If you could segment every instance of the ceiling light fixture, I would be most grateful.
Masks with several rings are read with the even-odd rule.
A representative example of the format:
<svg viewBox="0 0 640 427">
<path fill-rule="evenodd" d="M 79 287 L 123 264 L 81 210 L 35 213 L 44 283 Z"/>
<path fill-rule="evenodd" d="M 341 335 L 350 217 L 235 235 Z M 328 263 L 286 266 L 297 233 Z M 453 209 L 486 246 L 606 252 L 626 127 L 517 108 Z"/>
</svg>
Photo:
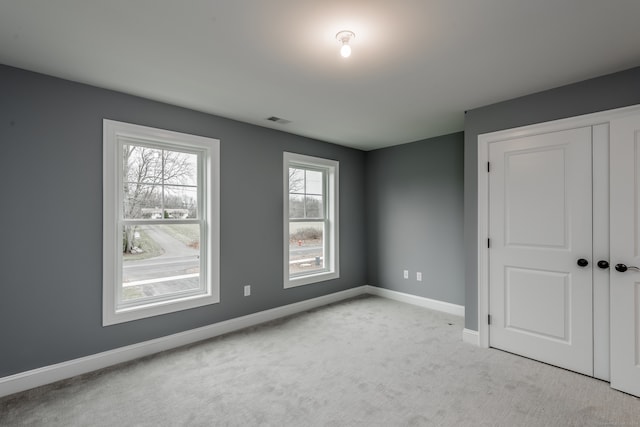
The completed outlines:
<svg viewBox="0 0 640 427">
<path fill-rule="evenodd" d="M 355 34 L 352 31 L 344 30 L 336 33 L 336 39 L 340 42 L 342 46 L 341 45 L 340 53 L 342 57 L 347 58 L 351 55 L 351 47 L 349 43 L 352 38 L 355 38 Z"/>
</svg>

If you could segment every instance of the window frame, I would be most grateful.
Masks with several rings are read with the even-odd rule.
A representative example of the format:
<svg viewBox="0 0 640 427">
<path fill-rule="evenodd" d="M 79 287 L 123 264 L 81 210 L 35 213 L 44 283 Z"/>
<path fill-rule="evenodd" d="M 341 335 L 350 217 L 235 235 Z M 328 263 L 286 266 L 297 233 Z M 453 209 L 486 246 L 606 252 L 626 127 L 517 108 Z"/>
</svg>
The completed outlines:
<svg viewBox="0 0 640 427">
<path fill-rule="evenodd" d="M 283 152 L 283 265 L 284 285 L 285 289 L 336 279 L 340 277 L 339 266 L 339 161 L 288 152 Z M 323 187 L 325 192 L 324 199 L 324 216 L 323 220 L 308 218 L 303 218 L 296 222 L 325 222 L 323 237 L 325 262 L 325 268 L 321 271 L 316 270 L 305 274 L 290 275 L 289 270 L 289 245 L 290 241 L 289 194 L 289 167 L 325 172 Z"/>
<path fill-rule="evenodd" d="M 219 302 L 219 222 L 220 212 L 219 197 L 220 193 L 219 176 L 219 140 L 210 138 L 104 119 L 103 124 L 103 326 L 107 326 L 207 305 Z M 121 301 L 123 260 L 122 251 L 123 236 L 120 230 L 124 223 L 149 224 L 172 224 L 197 223 L 200 227 L 201 289 L 157 298 L 144 299 L 138 303 Z M 127 219 L 123 217 L 123 167 L 122 146 L 127 144 L 198 154 L 198 221 L 177 219 Z"/>
</svg>

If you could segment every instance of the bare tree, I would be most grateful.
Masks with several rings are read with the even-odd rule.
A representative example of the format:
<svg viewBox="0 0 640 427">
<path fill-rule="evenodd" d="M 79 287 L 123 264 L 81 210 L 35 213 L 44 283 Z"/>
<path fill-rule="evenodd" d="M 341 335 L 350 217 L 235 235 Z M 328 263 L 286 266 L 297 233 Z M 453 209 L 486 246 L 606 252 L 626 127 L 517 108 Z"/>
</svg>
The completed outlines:
<svg viewBox="0 0 640 427">
<path fill-rule="evenodd" d="M 301 169 L 289 168 L 289 193 L 297 193 L 301 192 L 304 188 L 304 170 Z"/>
<path fill-rule="evenodd" d="M 143 218 L 143 207 L 158 206 L 164 208 L 163 184 L 187 184 L 194 181 L 195 174 L 194 165 L 191 159 L 193 155 L 185 153 L 133 145 L 123 145 L 123 183 L 124 187 L 123 214 L 125 219 L 136 219 Z M 136 226 L 126 224 L 124 228 L 123 245 L 123 253 L 131 253 L 135 245 L 135 238 Z M 160 214 L 164 217 L 164 211 Z"/>
<path fill-rule="evenodd" d="M 302 216 L 304 212 L 304 206 L 305 176 L 305 172 L 303 169 L 291 168 L 290 166 L 289 171 L 288 183 L 289 191 L 289 218 L 293 217 L 298 218 Z"/>
</svg>

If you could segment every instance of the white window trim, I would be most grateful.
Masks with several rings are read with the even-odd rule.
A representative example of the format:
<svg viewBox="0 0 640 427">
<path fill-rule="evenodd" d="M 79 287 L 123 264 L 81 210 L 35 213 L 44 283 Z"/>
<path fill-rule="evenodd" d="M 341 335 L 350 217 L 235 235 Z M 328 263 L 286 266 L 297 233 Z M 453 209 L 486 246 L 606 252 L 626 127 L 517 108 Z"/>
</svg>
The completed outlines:
<svg viewBox="0 0 640 427">
<path fill-rule="evenodd" d="M 220 209 L 220 182 L 219 178 L 220 162 L 219 150 L 220 140 L 104 119 L 103 124 L 103 326 L 111 325 L 207 305 L 219 302 L 219 279 L 220 229 L 219 225 Z M 195 149 L 203 152 L 204 175 L 199 183 L 207 196 L 201 210 L 206 224 L 201 241 L 207 252 L 204 269 L 206 288 L 203 293 L 132 307 L 118 309 L 117 288 L 120 284 L 121 254 L 122 249 L 121 234 L 117 232 L 120 212 L 119 205 L 119 193 L 121 186 L 121 178 L 117 172 L 119 159 L 118 150 L 120 138 L 148 141 L 154 144 L 169 144 L 187 149 Z"/>
<path fill-rule="evenodd" d="M 283 256 L 284 260 L 283 264 L 284 284 L 285 289 L 339 278 L 339 205 L 339 161 L 287 152 L 283 152 Z M 297 166 L 326 169 L 327 175 L 327 189 L 326 199 L 329 228 L 326 232 L 326 237 L 329 241 L 326 250 L 328 261 L 327 270 L 300 276 L 290 277 L 289 272 L 289 167 Z"/>
</svg>

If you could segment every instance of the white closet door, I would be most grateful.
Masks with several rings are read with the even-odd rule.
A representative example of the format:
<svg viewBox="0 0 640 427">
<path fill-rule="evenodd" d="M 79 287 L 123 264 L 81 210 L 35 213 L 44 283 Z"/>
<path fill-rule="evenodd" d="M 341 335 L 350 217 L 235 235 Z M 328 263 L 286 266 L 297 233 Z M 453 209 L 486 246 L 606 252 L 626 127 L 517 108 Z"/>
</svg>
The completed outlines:
<svg viewBox="0 0 640 427">
<path fill-rule="evenodd" d="M 609 169 L 609 124 L 605 123 L 593 126 L 593 154 L 593 269 L 593 321 L 594 329 L 593 333 L 594 353 L 594 377 L 606 381 L 610 381 L 610 271 L 608 266 L 610 259 L 610 241 L 609 226 L 610 222 Z"/>
<path fill-rule="evenodd" d="M 634 267 L 640 267 L 640 115 L 634 115 L 610 121 L 611 197 L 611 295 L 611 387 L 640 396 L 640 271 Z"/>
<path fill-rule="evenodd" d="M 581 128 L 490 143 L 489 151 L 491 170 L 489 177 L 489 233 L 491 240 L 489 255 L 489 297 L 491 321 L 489 336 L 491 346 L 593 376 L 592 245 L 592 160 L 591 127 Z M 588 261 L 588 265 L 578 266 L 579 259 Z"/>
</svg>

